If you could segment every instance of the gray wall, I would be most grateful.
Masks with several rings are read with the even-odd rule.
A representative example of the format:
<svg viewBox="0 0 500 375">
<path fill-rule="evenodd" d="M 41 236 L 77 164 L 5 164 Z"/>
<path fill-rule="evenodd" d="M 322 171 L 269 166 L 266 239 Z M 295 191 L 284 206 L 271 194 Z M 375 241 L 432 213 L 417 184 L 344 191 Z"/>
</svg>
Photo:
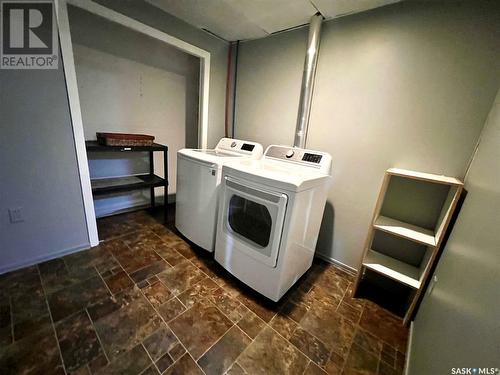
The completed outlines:
<svg viewBox="0 0 500 375">
<path fill-rule="evenodd" d="M 97 2 L 114 10 L 148 25 L 201 48 L 211 53 L 209 111 L 208 147 L 214 147 L 224 134 L 224 120 L 225 100 L 226 74 L 228 43 L 218 39 L 186 23 L 175 17 L 170 15 L 151 5 L 140 0 L 129 1 L 117 0 L 97 0 Z"/>
<path fill-rule="evenodd" d="M 500 21 L 500 6 L 487 2 L 404 2 L 324 23 L 308 137 L 307 147 L 330 152 L 333 158 L 333 186 L 330 192 L 318 244 L 318 253 L 353 267 L 358 266 L 371 215 L 385 168 L 396 167 L 462 177 L 498 88 L 500 75 L 498 61 L 500 42 L 498 25 Z M 236 138 L 248 138 L 266 145 L 273 143 L 293 144 L 307 30 L 300 29 L 267 38 L 243 43 L 240 49 L 237 87 Z"/>
<path fill-rule="evenodd" d="M 499 367 L 500 318 L 500 307 L 498 285 L 498 277 L 500 273 L 499 251 L 500 239 L 500 168 L 500 93 L 499 93 L 481 137 L 478 151 L 465 182 L 468 194 L 439 264 L 435 272 L 438 279 L 433 290 L 425 296 L 414 324 L 413 342 L 410 353 L 409 374 L 450 374 L 453 367 Z"/>
<path fill-rule="evenodd" d="M 58 255 L 62 252 L 88 247 L 89 243 L 86 225 L 66 90 L 62 66 L 57 70 L 0 70 L 0 245 L 0 273 Z M 8 208 L 22 207 L 25 220 L 21 223 L 9 224 Z"/>
</svg>

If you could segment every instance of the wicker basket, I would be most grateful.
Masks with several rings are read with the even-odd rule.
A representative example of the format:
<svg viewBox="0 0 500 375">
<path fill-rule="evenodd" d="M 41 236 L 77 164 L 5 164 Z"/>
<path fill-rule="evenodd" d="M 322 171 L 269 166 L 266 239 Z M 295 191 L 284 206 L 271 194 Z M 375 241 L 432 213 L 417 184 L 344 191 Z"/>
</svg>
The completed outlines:
<svg viewBox="0 0 500 375">
<path fill-rule="evenodd" d="M 155 137 L 150 135 L 137 134 L 115 133 L 107 133 L 97 132 L 96 134 L 98 143 L 103 145 L 110 146 L 152 146 Z"/>
</svg>

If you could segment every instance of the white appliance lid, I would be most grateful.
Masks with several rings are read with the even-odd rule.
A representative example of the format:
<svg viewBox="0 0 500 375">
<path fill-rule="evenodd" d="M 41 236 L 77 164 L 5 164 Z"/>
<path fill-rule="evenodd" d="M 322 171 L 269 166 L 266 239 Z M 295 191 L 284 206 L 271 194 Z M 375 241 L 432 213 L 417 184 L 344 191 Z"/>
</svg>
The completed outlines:
<svg viewBox="0 0 500 375">
<path fill-rule="evenodd" d="M 218 143 L 215 149 L 182 149 L 178 151 L 178 156 L 183 156 L 206 163 L 221 164 L 229 160 L 235 160 L 241 158 L 260 159 L 263 153 L 263 146 L 255 142 L 226 138 L 222 138 Z"/>
<path fill-rule="evenodd" d="M 259 160 L 250 160 L 232 161 L 224 164 L 223 169 L 223 173 L 246 181 L 253 182 L 283 190 L 296 192 L 308 189 L 319 185 L 325 183 L 331 179 L 329 175 L 324 173 L 319 170 L 289 163 L 284 163 L 277 161 L 265 159 Z"/>
<path fill-rule="evenodd" d="M 246 155 L 240 154 L 227 152 L 223 151 L 207 149 L 194 149 L 193 151 L 202 153 L 208 155 L 222 157 L 242 157 Z"/>
</svg>

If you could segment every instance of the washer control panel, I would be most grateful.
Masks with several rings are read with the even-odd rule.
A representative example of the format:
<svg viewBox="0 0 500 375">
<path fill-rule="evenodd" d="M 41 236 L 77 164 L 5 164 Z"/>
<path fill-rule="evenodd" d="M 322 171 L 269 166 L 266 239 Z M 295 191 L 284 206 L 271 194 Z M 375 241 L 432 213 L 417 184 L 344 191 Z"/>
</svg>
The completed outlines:
<svg viewBox="0 0 500 375">
<path fill-rule="evenodd" d="M 264 156 L 266 158 L 297 163 L 305 166 L 318 168 L 328 172 L 329 173 L 331 166 L 331 156 L 327 153 L 319 151 L 302 149 L 288 146 L 270 145 L 267 149 Z"/>
<path fill-rule="evenodd" d="M 260 144 L 253 142 L 235 139 L 227 138 L 222 138 L 218 143 L 215 149 L 216 150 L 220 151 L 224 150 L 228 151 L 235 152 L 246 155 L 251 155 L 256 158 L 260 158 L 263 152 L 263 148 Z"/>
</svg>

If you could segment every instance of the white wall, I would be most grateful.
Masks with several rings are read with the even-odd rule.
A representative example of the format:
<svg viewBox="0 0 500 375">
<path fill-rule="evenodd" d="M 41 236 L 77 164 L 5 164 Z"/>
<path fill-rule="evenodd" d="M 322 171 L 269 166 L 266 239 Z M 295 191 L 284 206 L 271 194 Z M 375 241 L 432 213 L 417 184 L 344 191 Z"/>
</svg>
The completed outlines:
<svg viewBox="0 0 500 375">
<path fill-rule="evenodd" d="M 55 257 L 62 253 L 88 247 L 89 243 L 86 225 L 69 110 L 62 66 L 57 70 L 0 70 L 0 269 L 0 273 L 45 259 Z M 23 207 L 24 222 L 13 224 L 9 222 L 8 208 Z"/>
<path fill-rule="evenodd" d="M 173 16 L 168 14 L 153 6 L 140 0 L 129 1 L 117 0 L 96 0 L 96 2 L 173 36 L 185 41 L 210 52 L 211 56 L 210 79 L 209 111 L 208 144 L 209 147 L 214 147 L 217 143 L 224 135 L 224 123 L 226 76 L 228 43 L 218 39 L 200 30 Z"/>
<path fill-rule="evenodd" d="M 397 4 L 327 22 L 323 26 L 318 68 L 307 142 L 307 147 L 329 152 L 333 158 L 333 186 L 329 194 L 317 250 L 320 254 L 353 267 L 358 267 L 366 234 L 384 171 L 391 166 L 462 177 L 498 88 L 500 73 L 498 58 L 500 50 L 500 6 L 491 2 L 402 2 Z M 252 139 L 265 145 L 273 143 L 293 144 L 307 32 L 305 28 L 267 38 L 243 43 L 240 48 L 237 88 L 236 137 Z"/>
<path fill-rule="evenodd" d="M 169 194 L 174 194 L 176 190 L 176 152 L 186 146 L 185 126 L 194 124 L 186 124 L 186 78 L 180 75 L 78 45 L 74 45 L 75 61 L 85 135 L 86 140 L 96 139 L 96 131 L 150 134 L 155 136 L 155 142 L 168 145 L 169 149 Z M 89 161 L 91 178 L 100 177 L 112 177 L 121 175 L 149 173 L 147 158 L 144 154 L 140 155 L 119 155 L 119 159 L 112 155 L 112 165 L 108 165 L 110 154 L 89 155 Z M 163 153 L 155 153 L 155 174 L 164 178 Z M 156 195 L 164 196 L 163 189 L 158 188 Z M 107 211 L 105 207 L 100 207 L 101 210 Z M 196 121 L 193 126 L 198 127 Z"/>
<path fill-rule="evenodd" d="M 97 132 L 141 133 L 154 135 L 157 143 L 166 144 L 169 148 L 169 196 L 176 193 L 176 153 L 180 148 L 197 146 L 199 93 L 199 59 L 157 40 L 76 8 L 69 6 L 69 17 L 84 130 L 86 140 L 94 140 Z M 149 173 L 148 153 L 112 154 L 88 154 L 91 178 L 97 178 Z M 135 206 L 149 204 L 149 189 L 100 197 L 95 199 L 95 209 L 98 217 Z M 164 177 L 163 153 L 156 152 L 155 156 L 155 174 Z M 163 188 L 155 188 L 155 195 L 163 197 Z"/>
<path fill-rule="evenodd" d="M 410 355 L 409 374 L 449 374 L 452 368 L 473 367 L 499 368 L 500 322 L 500 303 L 498 287 L 498 278 L 500 274 L 499 248 L 500 244 L 500 152 L 500 94 L 499 92 L 482 134 L 477 154 L 474 159 L 465 183 L 468 194 L 435 273 L 438 279 L 432 292 L 426 294 L 414 324 L 413 340 Z"/>
</svg>

